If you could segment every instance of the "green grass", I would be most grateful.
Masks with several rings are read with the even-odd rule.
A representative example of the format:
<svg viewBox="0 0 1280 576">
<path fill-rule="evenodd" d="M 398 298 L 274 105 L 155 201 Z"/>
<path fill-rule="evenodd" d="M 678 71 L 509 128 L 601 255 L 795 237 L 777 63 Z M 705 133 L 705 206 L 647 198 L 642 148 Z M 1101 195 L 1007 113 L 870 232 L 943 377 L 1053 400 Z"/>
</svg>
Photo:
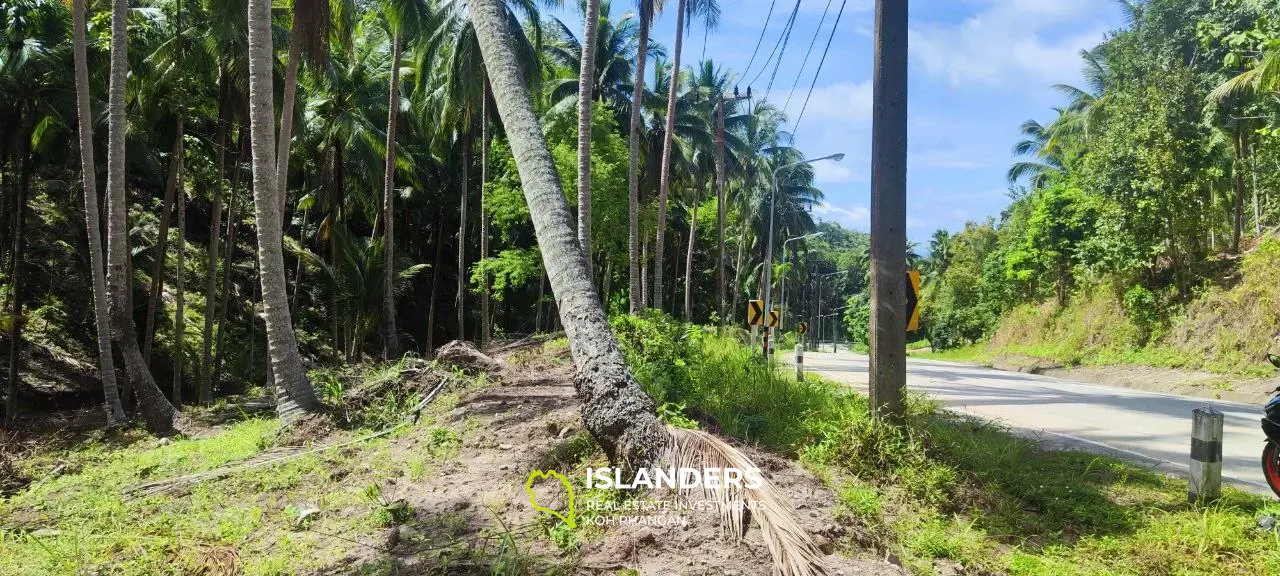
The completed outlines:
<svg viewBox="0 0 1280 576">
<path fill-rule="evenodd" d="M 1187 484 L 1118 460 L 1083 452 L 1046 450 L 995 425 L 944 413 L 925 398 L 913 397 L 905 424 L 899 428 L 869 417 L 867 401 L 843 386 L 812 376 L 801 384 L 781 373 L 774 375 L 730 333 L 678 326 L 658 316 L 616 323 L 631 362 L 651 392 L 695 415 L 704 425 L 799 458 L 839 495 L 841 517 L 864 525 L 874 547 L 897 555 L 914 573 L 931 574 L 938 561 L 959 563 L 972 572 L 1022 575 L 1105 574 L 1280 574 L 1280 535 L 1255 529 L 1257 515 L 1280 515 L 1280 502 L 1230 489 L 1211 507 L 1186 503 Z"/>
<path fill-rule="evenodd" d="M 458 404 L 458 391 L 443 392 L 424 413 L 418 425 L 338 450 L 326 451 L 152 496 L 132 497 L 125 491 L 146 482 L 192 474 L 261 454 L 277 433 L 278 420 L 258 417 L 233 423 L 202 439 L 158 440 L 138 430 L 116 431 L 61 447 L 51 447 L 21 463 L 22 472 L 38 482 L 0 502 L 0 573 L 9 576 L 105 573 L 125 575 L 224 573 L 228 565 L 247 575 L 315 574 L 356 551 L 371 552 L 359 543 L 381 544 L 385 526 L 412 512 L 383 496 L 383 489 L 402 478 L 420 483 L 440 464 L 456 457 L 462 441 L 457 432 L 434 424 L 438 417 Z M 380 366 L 359 377 L 367 382 L 386 381 L 399 366 Z M 372 431 L 363 427 L 336 433 L 324 443 L 356 439 Z M 372 416 L 354 420 L 383 422 L 396 408 L 377 405 Z M 372 562 L 359 569 L 366 574 L 391 574 L 391 567 Z M 314 506 L 321 511 L 299 523 L 299 511 Z"/>
</svg>

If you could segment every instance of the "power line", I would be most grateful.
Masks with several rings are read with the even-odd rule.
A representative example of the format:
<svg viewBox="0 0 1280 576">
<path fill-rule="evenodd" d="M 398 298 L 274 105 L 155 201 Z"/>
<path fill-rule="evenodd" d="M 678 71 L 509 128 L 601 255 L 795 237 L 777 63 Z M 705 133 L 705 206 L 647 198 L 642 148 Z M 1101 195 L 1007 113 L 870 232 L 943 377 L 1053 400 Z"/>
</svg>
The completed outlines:
<svg viewBox="0 0 1280 576">
<path fill-rule="evenodd" d="M 793 139 L 804 115 L 808 103 L 827 56 L 832 40 L 837 29 L 847 0 L 843 0 L 828 40 L 807 94 L 803 105 L 792 130 Z"/>
<path fill-rule="evenodd" d="M 776 0 L 771 0 L 771 4 L 755 48 L 750 58 L 747 66 L 741 73 L 744 78 L 748 73 L 753 63 L 766 32 L 771 18 L 772 12 L 776 4 Z"/>
<path fill-rule="evenodd" d="M 789 92 L 786 100 L 781 110 L 786 110 L 806 67 L 808 59 L 819 35 L 830 7 L 832 0 L 828 0 L 814 37 L 812 39 L 798 72 L 792 88 Z"/>
<path fill-rule="evenodd" d="M 767 99 L 771 91 L 772 86 L 775 80 L 784 56 L 786 48 L 789 42 L 790 35 L 794 28 L 795 19 L 798 12 L 800 2 L 798 0 L 793 11 L 783 38 L 780 47 L 773 71 L 771 75 L 769 83 L 766 88 L 765 97 Z"/>
<path fill-rule="evenodd" d="M 747 84 L 753 86 L 767 68 L 770 62 L 772 62 L 774 55 L 778 53 L 779 46 L 782 46 L 784 41 L 788 36 L 800 4 L 800 0 L 797 0 L 780 36 L 769 56 L 763 64 L 761 69 L 751 81 Z"/>
</svg>

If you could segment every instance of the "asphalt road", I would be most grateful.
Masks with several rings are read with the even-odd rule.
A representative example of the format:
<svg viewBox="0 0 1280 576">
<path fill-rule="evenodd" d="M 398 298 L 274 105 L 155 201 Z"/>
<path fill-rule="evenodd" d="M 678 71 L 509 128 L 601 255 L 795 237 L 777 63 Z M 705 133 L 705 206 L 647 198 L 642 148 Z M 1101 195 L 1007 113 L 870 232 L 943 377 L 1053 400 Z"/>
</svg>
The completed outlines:
<svg viewBox="0 0 1280 576">
<path fill-rule="evenodd" d="M 1000 423 L 1017 433 L 1032 436 L 1050 443 L 1115 455 L 1166 473 L 1185 475 L 1189 458 L 1192 409 L 1208 405 L 1224 412 L 1223 481 L 1253 492 L 1270 493 L 1260 469 L 1260 455 L 1265 438 L 1259 426 L 1261 406 L 1231 402 L 1200 399 L 1091 384 L 949 362 L 908 359 L 908 390 L 927 393 L 950 409 Z M 837 354 L 808 351 L 805 355 L 806 369 L 865 390 L 868 382 L 868 357 L 843 351 Z M 792 363 L 793 353 L 778 351 L 778 357 Z"/>
</svg>

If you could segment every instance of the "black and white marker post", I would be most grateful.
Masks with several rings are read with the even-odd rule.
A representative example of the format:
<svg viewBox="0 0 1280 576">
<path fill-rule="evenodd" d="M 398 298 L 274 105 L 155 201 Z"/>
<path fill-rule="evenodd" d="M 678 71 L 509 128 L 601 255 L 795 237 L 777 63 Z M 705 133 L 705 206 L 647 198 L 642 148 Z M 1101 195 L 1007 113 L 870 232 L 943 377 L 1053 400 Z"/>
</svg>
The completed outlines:
<svg viewBox="0 0 1280 576">
<path fill-rule="evenodd" d="M 1223 426 L 1223 413 L 1211 407 L 1203 407 L 1193 410 L 1193 425 L 1190 456 L 1189 477 L 1189 501 L 1195 503 L 1207 503 L 1216 500 L 1220 496 L 1221 482 Z"/>
<path fill-rule="evenodd" d="M 797 382 L 804 382 L 804 347 L 803 336 L 797 338 L 797 342 L 795 348 L 795 356 L 796 374 Z"/>
</svg>

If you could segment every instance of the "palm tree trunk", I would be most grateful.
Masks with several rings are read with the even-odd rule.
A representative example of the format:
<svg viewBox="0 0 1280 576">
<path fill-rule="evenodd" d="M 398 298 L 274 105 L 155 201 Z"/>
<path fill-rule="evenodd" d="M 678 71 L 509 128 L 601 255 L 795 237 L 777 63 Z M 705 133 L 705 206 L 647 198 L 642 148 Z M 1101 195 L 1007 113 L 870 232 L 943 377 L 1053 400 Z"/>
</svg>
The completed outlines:
<svg viewBox="0 0 1280 576">
<path fill-rule="evenodd" d="M 686 0 L 679 0 L 675 37 L 672 72 L 669 89 L 665 127 L 663 134 L 664 145 L 659 175 L 659 207 L 655 253 L 654 282 L 653 287 L 654 301 L 660 309 L 662 305 L 664 250 L 670 179 L 670 168 L 673 150 L 673 136 L 679 84 L 680 63 L 685 20 Z"/>
<path fill-rule="evenodd" d="M 441 275 L 441 265 L 443 249 L 443 235 L 444 227 L 438 223 L 443 220 L 438 217 L 437 222 L 436 247 L 434 261 L 432 269 L 432 278 L 428 308 L 426 332 L 425 353 L 427 357 L 432 357 L 434 353 L 434 336 L 437 304 Z"/>
<path fill-rule="evenodd" d="M 291 137 L 298 80 L 297 79 L 301 55 L 300 44 L 295 38 L 291 38 L 288 59 L 285 74 L 282 99 L 282 106 L 279 127 L 279 137 L 277 143 L 275 176 L 276 186 L 279 193 L 279 200 L 280 212 L 283 226 L 286 213 L 288 172 L 289 166 Z"/>
<path fill-rule="evenodd" d="M 293 290 L 290 303 L 290 307 L 291 315 L 297 315 L 299 294 L 303 272 L 303 258 L 299 257 L 296 261 Z M 299 245 L 305 249 L 305 235 L 309 212 L 309 210 L 304 210 L 301 217 L 299 236 Z"/>
<path fill-rule="evenodd" d="M 107 281 L 110 292 L 111 315 L 115 324 L 113 335 L 120 350 L 131 384 L 137 395 L 139 410 L 151 432 L 164 432 L 174 429 L 180 419 L 180 414 L 158 388 L 140 351 L 129 303 L 130 299 L 131 275 L 128 263 L 128 231 L 124 165 L 126 124 L 125 109 L 125 92 L 127 77 L 127 0 L 113 0 L 108 117 L 109 122 L 107 188 L 108 237 L 107 242 Z"/>
<path fill-rule="evenodd" d="M 17 386 L 21 361 L 20 354 L 23 322 L 22 317 L 24 280 L 22 266 L 25 256 L 24 229 L 29 194 L 30 166 L 30 144 L 32 131 L 24 129 L 21 162 L 21 174 L 15 216 L 16 221 L 14 234 L 9 277 L 11 281 L 10 310 L 9 318 L 10 324 L 8 366 L 4 427 L 11 429 L 15 428 L 17 413 Z"/>
<path fill-rule="evenodd" d="M 729 315 L 730 319 L 736 319 L 739 308 L 741 289 L 741 272 L 743 268 L 744 248 L 746 241 L 747 222 L 745 220 L 745 211 L 741 226 L 740 235 L 737 244 L 737 251 L 732 288 L 732 304 L 730 308 Z M 736 323 L 736 321 L 732 321 L 729 323 Z"/>
<path fill-rule="evenodd" d="M 483 79 L 482 84 L 481 145 L 481 177 L 480 200 L 480 261 L 487 259 L 489 252 L 489 224 L 486 206 L 486 187 L 488 179 L 489 145 L 490 134 L 489 129 L 490 113 L 488 103 L 491 91 L 487 79 Z M 488 273 L 482 269 L 483 279 L 483 290 L 480 296 L 481 315 L 480 342 L 481 346 L 487 345 L 489 341 L 491 332 L 491 300 L 489 291 L 491 286 Z"/>
<path fill-rule="evenodd" d="M 540 333 L 542 324 L 543 306 L 543 300 L 545 295 L 546 277 L 545 270 L 540 277 L 535 316 L 534 332 L 535 334 Z"/>
<path fill-rule="evenodd" d="M 219 178 L 212 198 L 209 243 L 207 254 L 204 321 L 202 339 L 202 357 L 198 395 L 198 402 L 203 405 L 212 402 L 213 380 L 213 335 L 217 311 L 217 294 L 218 260 L 220 245 L 222 210 L 222 179 Z M 242 154 L 236 154 L 230 165 L 233 173 L 230 194 L 234 195 L 235 191 L 238 186 L 241 173 L 239 163 Z M 245 129 L 241 126 L 239 139 L 243 148 L 245 140 Z"/>
<path fill-rule="evenodd" d="M 1245 192 L 1243 176 L 1243 146 L 1242 141 L 1243 137 L 1238 128 L 1234 144 L 1235 150 L 1235 160 L 1232 171 L 1235 195 L 1233 201 L 1233 231 L 1232 252 L 1239 255 L 1243 226 L 1243 207 Z"/>
<path fill-rule="evenodd" d="M 469 191 L 470 137 L 470 126 L 468 126 L 464 138 L 462 157 L 462 182 L 460 202 L 460 218 L 457 248 L 457 290 L 455 302 L 457 317 L 457 340 L 465 340 L 465 294 L 466 274 L 465 249 L 466 241 L 467 207 Z"/>
<path fill-rule="evenodd" d="M 77 103 L 77 118 L 88 246 L 91 267 L 90 276 L 92 285 L 96 336 L 98 346 L 100 378 L 103 385 L 108 427 L 124 422 L 125 414 L 119 393 L 110 338 L 111 334 L 109 308 L 103 258 L 103 247 L 94 155 L 92 115 L 90 103 L 90 87 L 87 66 L 86 22 L 87 0 L 73 0 L 73 50 Z"/>
<path fill-rule="evenodd" d="M 589 276 L 593 274 L 591 255 L 591 133 L 592 95 L 595 78 L 595 48 L 599 16 L 599 0 L 586 0 L 586 10 L 580 60 L 578 103 L 578 163 L 578 207 L 577 232 L 582 251 L 586 256 L 587 268 Z"/>
<path fill-rule="evenodd" d="M 646 235 L 641 246 L 640 270 L 641 298 L 642 310 L 649 308 L 650 296 L 650 287 L 648 271 L 649 269 L 649 239 Z"/>
<path fill-rule="evenodd" d="M 655 405 L 630 374 L 589 274 L 546 140 L 535 114 L 532 100 L 515 54 L 514 35 L 521 31 L 509 29 L 502 0 L 471 0 L 470 14 L 493 87 L 498 110 L 507 130 L 543 258 L 578 372 L 578 393 L 581 398 L 584 424 L 612 462 L 644 467 L 655 461 L 666 440 L 665 430 L 655 416 Z"/>
<path fill-rule="evenodd" d="M 725 145 L 724 100 L 723 95 L 717 95 L 717 134 L 716 141 L 717 151 L 715 160 L 716 172 L 717 226 L 717 308 L 720 324 L 725 325 L 729 316 L 726 310 L 725 240 L 726 228 L 726 209 L 724 151 Z"/>
<path fill-rule="evenodd" d="M 288 309 L 283 254 L 279 191 L 275 185 L 275 176 L 272 65 L 271 8 L 269 0 L 248 0 L 249 92 L 249 112 L 252 134 L 253 185 L 258 243 L 259 272 L 268 342 L 268 349 L 276 391 L 277 413 L 283 425 L 289 425 L 305 412 L 313 411 L 318 404 L 303 367 Z"/>
<path fill-rule="evenodd" d="M 384 172 L 382 217 L 383 223 L 383 284 L 382 321 L 383 359 L 388 360 L 400 353 L 397 330 L 394 292 L 395 262 L 394 227 L 394 214 L 395 139 L 397 127 L 399 100 L 399 74 L 401 54 L 401 33 L 397 27 L 392 40 L 392 68 L 390 76 L 388 119 Z"/>
<path fill-rule="evenodd" d="M 240 218 L 237 211 L 236 196 L 233 191 L 228 200 L 226 228 L 226 251 L 222 268 L 221 292 L 217 309 L 215 349 L 211 383 L 215 388 L 221 380 L 224 352 L 224 328 L 225 320 L 228 314 L 230 295 L 232 291 L 231 276 L 235 256 L 237 237 L 237 224 Z"/>
<path fill-rule="evenodd" d="M 164 266 L 167 249 L 170 216 L 173 209 L 178 170 L 183 148 L 184 118 L 179 114 L 176 126 L 176 134 L 172 150 L 168 178 L 159 221 L 159 228 L 154 252 L 151 276 L 151 286 L 148 302 L 147 319 L 143 343 L 143 358 L 150 364 L 158 304 L 163 287 L 164 277 Z"/>
<path fill-rule="evenodd" d="M 697 210 L 700 202 L 701 183 L 695 185 L 695 198 L 690 213 L 690 232 L 685 263 L 684 318 L 686 322 L 690 322 L 692 318 L 692 282 L 693 260 L 698 228 Z"/>
<path fill-rule="evenodd" d="M 629 127 L 629 170 L 628 175 L 629 213 L 629 242 L 628 246 L 629 266 L 629 289 L 630 311 L 633 315 L 643 310 L 645 300 L 642 282 L 642 272 L 639 221 L 639 160 L 642 124 L 641 115 L 644 86 L 644 75 L 647 57 L 649 28 L 652 18 L 652 4 L 650 0 L 641 0 L 636 73 L 633 88 L 631 115 Z"/>
<path fill-rule="evenodd" d="M 175 274 L 176 286 L 176 315 L 173 329 L 172 346 L 171 354 L 174 362 L 174 372 L 172 386 L 172 398 L 175 405 L 181 405 L 182 399 L 183 372 L 185 356 L 185 252 L 186 227 L 185 210 L 186 209 L 185 192 L 179 183 L 179 190 L 177 195 L 178 229 L 178 236 L 177 265 Z M 177 176 L 181 181 L 181 165 Z"/>
</svg>

